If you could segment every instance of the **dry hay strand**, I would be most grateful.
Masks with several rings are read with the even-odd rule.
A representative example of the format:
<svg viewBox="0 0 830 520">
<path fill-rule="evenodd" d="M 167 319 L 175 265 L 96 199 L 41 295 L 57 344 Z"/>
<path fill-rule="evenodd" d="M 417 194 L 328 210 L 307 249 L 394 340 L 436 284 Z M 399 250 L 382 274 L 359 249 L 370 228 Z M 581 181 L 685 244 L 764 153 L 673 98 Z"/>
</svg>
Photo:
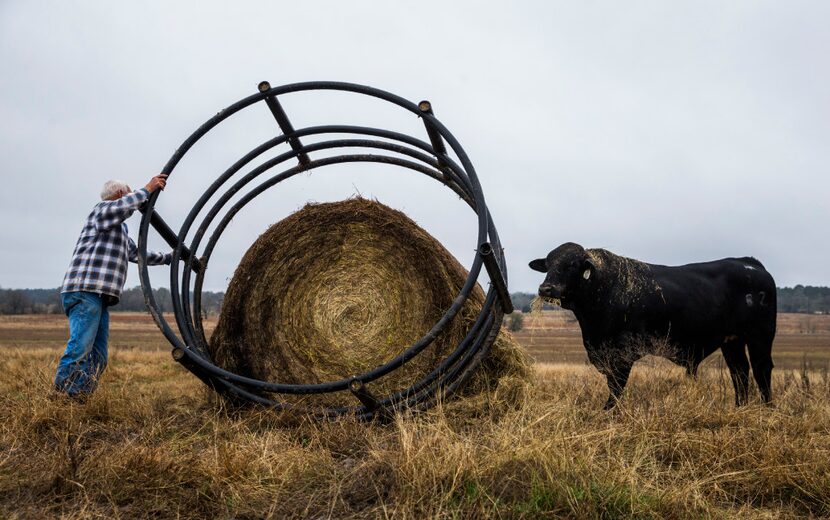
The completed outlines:
<svg viewBox="0 0 830 520">
<path fill-rule="evenodd" d="M 616 276 L 616 286 L 615 297 L 621 305 L 630 306 L 639 301 L 644 294 L 663 291 L 654 280 L 649 265 L 638 260 L 620 256 L 603 249 L 589 249 L 585 251 L 595 264 L 596 269 L 606 274 L 611 273 Z"/>
<path fill-rule="evenodd" d="M 536 332 L 540 327 L 543 322 L 544 317 L 543 313 L 545 304 L 550 304 L 561 308 L 561 300 L 557 298 L 546 297 L 537 295 L 530 301 L 530 321 L 531 325 L 530 340 L 530 344 L 533 345 L 535 340 Z"/>
<path fill-rule="evenodd" d="M 384 364 L 421 338 L 441 317 L 450 306 L 466 279 L 468 271 L 435 239 L 405 215 L 376 201 L 357 198 L 332 203 L 310 204 L 272 226 L 256 240 L 244 256 L 227 290 L 219 320 L 208 346 L 214 364 L 238 374 L 271 382 L 302 384 L 328 382 L 350 377 Z M 477 284 L 463 308 L 432 344 L 398 370 L 368 385 L 375 395 L 384 396 L 407 388 L 426 375 L 459 344 L 477 317 L 484 302 L 484 292 Z M 503 376 L 530 378 L 528 356 L 507 331 L 502 328 L 489 354 L 468 388 L 488 389 Z M 356 404 L 353 397 L 341 394 L 312 398 L 311 404 L 328 405 Z"/>
</svg>

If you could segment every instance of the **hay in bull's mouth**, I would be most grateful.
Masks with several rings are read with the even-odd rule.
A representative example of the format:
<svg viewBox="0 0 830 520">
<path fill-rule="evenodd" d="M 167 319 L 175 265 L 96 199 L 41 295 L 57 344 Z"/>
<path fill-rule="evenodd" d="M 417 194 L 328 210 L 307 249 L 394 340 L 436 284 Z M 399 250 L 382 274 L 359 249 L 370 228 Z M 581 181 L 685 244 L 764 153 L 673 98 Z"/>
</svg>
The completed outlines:
<svg viewBox="0 0 830 520">
<path fill-rule="evenodd" d="M 218 324 L 209 342 L 209 352 L 216 365 L 239 374 L 267 381 L 293 384 L 330 382 L 362 373 L 389 361 L 423 336 L 441 317 L 457 295 L 468 274 L 458 261 L 436 240 L 405 215 L 374 201 L 357 198 L 334 203 L 310 204 L 271 227 L 259 237 L 243 257 L 227 290 Z M 407 388 L 427 374 L 461 342 L 481 309 L 485 295 L 478 285 L 459 314 L 427 349 L 398 370 L 370 385 L 375 395 L 386 395 Z M 529 364 L 523 350 L 503 328 L 489 357 L 478 372 L 487 372 L 487 381 L 496 381 L 502 375 L 527 377 Z M 350 395 L 314 400 L 322 404 L 355 404 Z"/>
</svg>

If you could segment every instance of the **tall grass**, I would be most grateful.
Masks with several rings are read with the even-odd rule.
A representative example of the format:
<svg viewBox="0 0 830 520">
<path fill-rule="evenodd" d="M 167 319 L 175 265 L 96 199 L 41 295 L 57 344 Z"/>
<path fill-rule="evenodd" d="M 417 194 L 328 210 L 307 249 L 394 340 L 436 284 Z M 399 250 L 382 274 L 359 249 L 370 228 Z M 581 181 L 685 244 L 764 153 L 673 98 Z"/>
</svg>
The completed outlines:
<svg viewBox="0 0 830 520">
<path fill-rule="evenodd" d="M 58 353 L 57 349 L 3 349 L 0 372 L 0 517 L 9 518 L 284 518 L 487 518 L 573 517 L 577 518 L 830 517 L 830 380 L 822 370 L 780 371 L 774 380 L 775 407 L 753 404 L 736 410 L 729 375 L 721 369 L 705 370 L 696 381 L 686 378 L 682 371 L 652 360 L 637 366 L 619 406 L 612 413 L 599 410 L 607 394 L 603 379 L 590 367 L 571 365 L 537 365 L 534 385 L 508 378 L 492 393 L 465 401 L 452 401 L 417 417 L 399 416 L 390 424 L 315 423 L 262 412 L 226 413 L 191 375 L 178 368 L 165 353 L 117 350 L 99 391 L 84 405 L 46 398 Z"/>
</svg>

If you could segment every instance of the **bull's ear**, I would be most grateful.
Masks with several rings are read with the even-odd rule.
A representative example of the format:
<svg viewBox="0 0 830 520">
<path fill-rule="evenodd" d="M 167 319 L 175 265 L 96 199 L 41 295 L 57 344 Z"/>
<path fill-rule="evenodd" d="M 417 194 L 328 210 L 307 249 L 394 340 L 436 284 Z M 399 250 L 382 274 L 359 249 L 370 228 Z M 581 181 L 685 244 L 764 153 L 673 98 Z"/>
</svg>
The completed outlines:
<svg viewBox="0 0 830 520">
<path fill-rule="evenodd" d="M 591 278 L 595 273 L 596 267 L 593 261 L 588 258 L 584 258 L 582 266 L 582 275 L 583 279 L 587 280 Z"/>
<path fill-rule="evenodd" d="M 529 265 L 530 268 L 538 272 L 547 273 L 546 259 L 539 258 L 541 259 L 536 259 L 530 262 Z"/>
</svg>

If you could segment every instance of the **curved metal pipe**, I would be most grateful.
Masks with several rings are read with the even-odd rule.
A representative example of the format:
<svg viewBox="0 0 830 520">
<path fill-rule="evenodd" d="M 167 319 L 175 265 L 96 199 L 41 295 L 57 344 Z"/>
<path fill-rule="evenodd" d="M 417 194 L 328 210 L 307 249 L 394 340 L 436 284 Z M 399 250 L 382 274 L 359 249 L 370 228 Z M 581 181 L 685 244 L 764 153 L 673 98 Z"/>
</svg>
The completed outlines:
<svg viewBox="0 0 830 520">
<path fill-rule="evenodd" d="M 174 358 L 216 391 L 238 400 L 252 402 L 278 410 L 296 410 L 322 418 L 330 418 L 349 413 L 364 420 L 402 406 L 421 410 L 459 388 L 488 352 L 498 332 L 503 316 L 497 301 L 507 310 L 507 275 L 503 249 L 473 165 L 458 141 L 435 116 L 429 102 L 413 103 L 401 97 L 372 87 L 340 82 L 306 82 L 273 87 L 264 82 L 259 85 L 259 92 L 234 103 L 207 121 L 185 140 L 165 165 L 161 173 L 171 174 L 180 161 L 196 142 L 227 118 L 262 101 L 267 105 L 283 133 L 257 146 L 237 161 L 212 183 L 193 206 L 174 241 L 169 233 L 166 238 L 174 249 L 171 282 L 175 317 L 180 336 L 175 333 L 162 315 L 152 292 L 146 261 L 147 238 L 151 220 L 160 220 L 153 210 L 160 192 L 154 192 L 148 200 L 139 229 L 139 277 L 148 309 L 164 335 L 173 347 Z M 355 162 L 375 162 L 420 172 L 444 184 L 469 205 L 477 215 L 477 253 L 464 284 L 450 307 L 423 337 L 387 363 L 352 378 L 317 384 L 284 384 L 267 382 L 238 375 L 215 366 L 208 357 L 201 313 L 201 293 L 210 257 L 219 239 L 233 217 L 258 195 L 301 172 L 310 172 L 329 165 Z M 423 119 L 429 142 L 389 130 L 347 125 L 325 125 L 295 130 L 277 97 L 293 93 L 317 90 L 343 91 L 373 97 L 400 107 Z M 388 377 L 428 346 L 456 316 L 472 291 L 484 264 L 492 284 L 478 317 L 458 346 L 429 373 L 406 389 L 386 397 L 374 397 L 364 385 L 383 377 Z M 351 392 L 361 404 L 321 409 L 305 408 L 269 399 L 261 394 L 310 394 L 339 391 Z M 299 163 L 262 182 L 229 207 L 207 240 L 196 277 L 191 308 L 191 269 L 200 262 L 196 254 L 208 229 L 232 198 L 254 179 L 290 159 Z M 282 143 L 290 145 L 291 151 L 282 153 L 258 166 L 220 193 L 224 185 L 253 160 Z M 314 160 L 310 155 L 316 151 L 367 148 L 396 154 L 341 154 Z M 185 243 L 193 224 L 210 199 L 220 194 L 197 229 L 188 248 Z M 300 137 L 325 135 L 348 134 L 373 138 L 340 138 L 304 145 Z M 185 263 L 180 280 L 178 263 L 181 259 Z M 460 162 L 455 162 L 449 154 L 445 142 Z"/>
</svg>

